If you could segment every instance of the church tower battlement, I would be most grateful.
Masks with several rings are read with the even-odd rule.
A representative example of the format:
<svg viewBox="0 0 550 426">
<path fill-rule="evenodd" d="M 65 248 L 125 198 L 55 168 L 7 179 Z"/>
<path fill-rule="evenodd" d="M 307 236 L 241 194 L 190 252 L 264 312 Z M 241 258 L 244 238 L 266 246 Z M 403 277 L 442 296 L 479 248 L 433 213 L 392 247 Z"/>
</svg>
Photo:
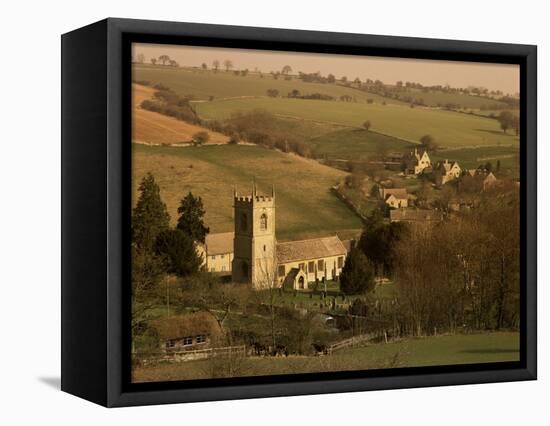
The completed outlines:
<svg viewBox="0 0 550 426">
<path fill-rule="evenodd" d="M 242 195 L 234 191 L 234 254 L 232 269 L 232 278 L 234 282 L 243 282 L 250 283 L 256 288 L 273 286 L 275 281 L 276 265 L 275 202 L 275 192 L 273 186 L 270 194 L 259 194 L 254 182 L 251 194 Z"/>
</svg>

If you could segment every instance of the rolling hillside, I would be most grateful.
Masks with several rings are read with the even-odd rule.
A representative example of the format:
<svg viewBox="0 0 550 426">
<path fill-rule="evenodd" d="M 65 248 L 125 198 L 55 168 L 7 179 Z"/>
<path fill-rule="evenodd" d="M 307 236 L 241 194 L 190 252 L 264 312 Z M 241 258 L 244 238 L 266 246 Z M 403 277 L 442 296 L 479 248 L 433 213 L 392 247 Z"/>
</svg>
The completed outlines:
<svg viewBox="0 0 550 426">
<path fill-rule="evenodd" d="M 348 128 L 331 132 L 309 140 L 308 143 L 311 147 L 316 157 L 327 157 L 331 159 L 358 160 L 364 160 L 370 158 L 374 155 L 379 157 L 392 151 L 404 152 L 413 149 L 416 145 L 388 136 L 365 130 L 365 129 Z"/>
<path fill-rule="evenodd" d="M 330 188 L 345 176 L 343 172 L 297 156 L 255 146 L 241 145 L 226 145 L 195 147 L 168 147 L 139 145 L 133 144 L 133 189 L 134 201 L 141 178 L 150 171 L 160 185 L 162 198 L 166 202 L 172 221 L 176 220 L 179 201 L 190 191 L 202 197 L 206 211 L 205 221 L 214 233 L 231 231 L 233 227 L 232 208 L 232 198 L 234 185 L 240 191 L 249 193 L 254 177 L 260 190 L 267 191 L 275 184 L 277 209 L 277 236 L 280 240 L 332 235 L 336 232 L 343 238 L 356 235 L 362 226 L 360 220 L 340 201 L 330 192 Z"/>
<path fill-rule="evenodd" d="M 160 83 L 172 89 L 180 96 L 192 95 L 194 99 L 207 100 L 212 95 L 215 99 L 222 98 L 245 97 L 265 97 L 268 89 L 278 89 L 281 96 L 285 96 L 294 89 L 298 90 L 303 94 L 321 93 L 338 98 L 343 95 L 354 97 L 359 102 L 364 103 L 370 98 L 376 103 L 384 102 L 402 104 L 401 102 L 336 84 L 308 83 L 294 77 L 287 81 L 282 77 L 275 79 L 269 74 L 262 74 L 250 73 L 246 76 L 238 76 L 231 72 L 204 70 L 189 68 L 180 68 L 135 64 L 133 70 L 133 81 L 146 81 L 152 84 Z"/>
<path fill-rule="evenodd" d="M 231 117 L 237 111 L 241 112 L 262 109 L 283 117 L 290 117 L 319 122 L 344 125 L 352 127 L 360 127 L 365 120 L 371 120 L 372 130 L 416 143 L 424 134 L 432 134 L 441 147 L 457 147 L 518 144 L 518 138 L 510 132 L 506 134 L 501 131 L 497 120 L 435 109 L 394 105 L 364 104 L 349 102 L 330 102 L 310 100 L 275 98 L 277 99 L 243 99 L 223 100 L 195 104 L 200 117 L 221 120 Z"/>
<path fill-rule="evenodd" d="M 195 125 L 191 124 L 154 112 L 142 109 L 140 105 L 143 100 L 152 98 L 155 91 L 153 88 L 136 84 L 132 84 L 132 106 L 133 110 L 132 119 L 132 140 L 138 143 L 151 144 L 155 145 L 160 144 L 175 144 L 188 143 L 192 138 L 194 134 L 200 131 L 208 131 L 210 140 L 206 143 L 214 144 L 227 143 L 228 137 L 219 133 L 211 131 Z"/>
</svg>

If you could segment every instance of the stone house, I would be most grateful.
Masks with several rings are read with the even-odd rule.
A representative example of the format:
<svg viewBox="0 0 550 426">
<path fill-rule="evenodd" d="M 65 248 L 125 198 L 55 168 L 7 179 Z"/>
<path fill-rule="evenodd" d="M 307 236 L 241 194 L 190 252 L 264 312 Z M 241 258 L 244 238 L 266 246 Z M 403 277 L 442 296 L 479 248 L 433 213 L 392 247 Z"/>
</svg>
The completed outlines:
<svg viewBox="0 0 550 426">
<path fill-rule="evenodd" d="M 462 172 L 461 168 L 456 161 L 450 161 L 446 160 L 438 163 L 434 171 L 435 175 L 435 180 L 437 185 L 443 185 L 460 177 Z"/>
<path fill-rule="evenodd" d="M 494 174 L 483 167 L 476 169 L 470 169 L 466 171 L 463 175 L 459 184 L 459 188 L 463 190 L 479 192 L 481 191 L 485 191 L 496 185 L 498 181 Z"/>
<path fill-rule="evenodd" d="M 205 244 L 199 246 L 199 251 L 203 256 L 203 267 L 209 272 L 215 272 L 231 274 L 231 270 L 233 258 L 233 247 L 234 233 L 231 232 L 224 233 L 208 234 L 205 239 Z"/>
<path fill-rule="evenodd" d="M 209 314 L 205 312 L 197 312 L 195 313 L 186 314 L 159 319 L 153 322 L 153 326 L 157 331 L 160 341 L 161 350 L 165 352 L 176 352 L 206 349 L 216 345 L 222 336 L 220 329 L 215 319 Z"/>
<path fill-rule="evenodd" d="M 382 200 L 391 208 L 404 208 L 408 207 L 408 203 L 409 197 L 406 188 L 380 188 L 380 195 Z"/>
<path fill-rule="evenodd" d="M 407 175 L 418 175 L 426 171 L 432 167 L 432 163 L 427 151 L 420 152 L 416 147 L 413 151 L 404 156 L 403 162 L 404 168 L 404 173 Z"/>
</svg>

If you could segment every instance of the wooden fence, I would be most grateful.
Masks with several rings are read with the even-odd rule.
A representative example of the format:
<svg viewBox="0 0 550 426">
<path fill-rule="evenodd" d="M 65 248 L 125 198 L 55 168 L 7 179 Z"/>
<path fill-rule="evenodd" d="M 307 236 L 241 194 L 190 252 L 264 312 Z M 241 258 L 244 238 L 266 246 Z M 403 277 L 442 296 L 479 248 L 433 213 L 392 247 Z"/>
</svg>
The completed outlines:
<svg viewBox="0 0 550 426">
<path fill-rule="evenodd" d="M 341 341 L 329 346 L 327 351 L 330 356 L 333 352 L 339 350 L 346 348 L 353 347 L 357 346 L 365 342 L 374 338 L 376 336 L 373 334 L 362 334 L 364 335 L 355 336 Z"/>
<path fill-rule="evenodd" d="M 231 346 L 194 350 L 178 351 L 163 353 L 148 359 L 147 362 L 157 362 L 161 361 L 174 362 L 181 362 L 212 358 L 217 357 L 245 357 L 247 353 L 245 344 L 238 346 Z"/>
</svg>

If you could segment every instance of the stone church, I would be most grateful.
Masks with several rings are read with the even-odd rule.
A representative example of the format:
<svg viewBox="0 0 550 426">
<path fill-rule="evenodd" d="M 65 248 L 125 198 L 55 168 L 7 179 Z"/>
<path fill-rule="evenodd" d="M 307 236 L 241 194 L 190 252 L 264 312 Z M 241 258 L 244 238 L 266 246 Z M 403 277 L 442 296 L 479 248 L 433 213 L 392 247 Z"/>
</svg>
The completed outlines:
<svg viewBox="0 0 550 426">
<path fill-rule="evenodd" d="M 336 235 L 319 238 L 278 243 L 276 237 L 276 199 L 274 187 L 270 194 L 260 194 L 254 184 L 251 194 L 244 195 L 234 192 L 234 233 L 212 234 L 207 236 L 204 250 L 206 269 L 212 272 L 231 272 L 232 281 L 250 283 L 256 288 L 275 286 L 298 290 L 307 289 L 308 283 L 337 279 L 343 267 L 348 250 L 345 244 Z"/>
</svg>

